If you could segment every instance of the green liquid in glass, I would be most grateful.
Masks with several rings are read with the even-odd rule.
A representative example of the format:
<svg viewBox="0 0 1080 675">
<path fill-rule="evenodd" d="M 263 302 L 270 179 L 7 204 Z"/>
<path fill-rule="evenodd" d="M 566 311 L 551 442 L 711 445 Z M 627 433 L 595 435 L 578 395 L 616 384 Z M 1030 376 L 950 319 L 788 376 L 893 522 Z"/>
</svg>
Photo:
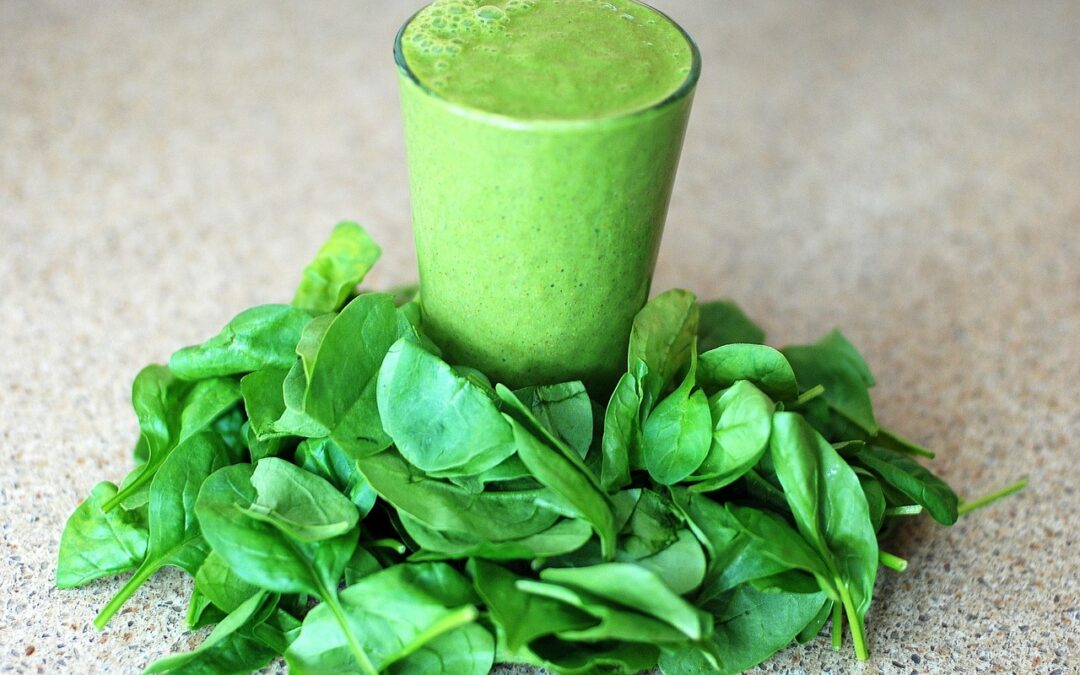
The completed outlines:
<svg viewBox="0 0 1080 675">
<path fill-rule="evenodd" d="M 633 317 L 646 300 L 698 71 L 698 51 L 678 26 L 657 11 L 627 0 L 515 0 L 487 5 L 465 0 L 440 0 L 417 14 L 401 31 L 396 45 L 425 326 L 453 362 L 476 366 L 510 386 L 581 379 L 596 392 L 610 386 L 625 366 L 626 347 Z"/>
</svg>

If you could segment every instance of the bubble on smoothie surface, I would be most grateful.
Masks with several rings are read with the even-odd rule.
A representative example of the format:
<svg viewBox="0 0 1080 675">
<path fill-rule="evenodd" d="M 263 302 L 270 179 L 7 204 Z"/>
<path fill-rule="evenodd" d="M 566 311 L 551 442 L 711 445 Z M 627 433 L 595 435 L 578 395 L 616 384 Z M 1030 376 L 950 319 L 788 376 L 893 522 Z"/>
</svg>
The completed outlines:
<svg viewBox="0 0 1080 675">
<path fill-rule="evenodd" d="M 657 11 L 629 0 L 437 0 L 412 18 L 402 37 L 401 50 L 411 72 L 420 83 L 440 96 L 472 108 L 529 119 L 553 119 L 602 117 L 645 108 L 666 98 L 681 86 L 691 70 L 692 51 L 682 31 Z"/>
</svg>

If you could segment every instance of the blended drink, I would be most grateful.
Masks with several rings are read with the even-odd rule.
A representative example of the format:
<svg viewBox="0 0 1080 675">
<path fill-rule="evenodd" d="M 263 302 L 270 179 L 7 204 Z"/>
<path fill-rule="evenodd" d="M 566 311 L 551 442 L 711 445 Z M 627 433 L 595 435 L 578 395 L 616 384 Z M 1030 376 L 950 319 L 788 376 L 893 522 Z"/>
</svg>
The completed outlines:
<svg viewBox="0 0 1080 675">
<path fill-rule="evenodd" d="M 628 0 L 511 0 L 487 4 L 465 0 L 439 0 L 419 12 L 403 28 L 396 43 L 425 327 L 452 362 L 473 366 L 511 386 L 581 379 L 596 390 L 609 386 L 626 366 L 626 350 L 633 317 L 646 301 L 699 67 L 697 48 L 677 25 L 656 10 Z"/>
</svg>

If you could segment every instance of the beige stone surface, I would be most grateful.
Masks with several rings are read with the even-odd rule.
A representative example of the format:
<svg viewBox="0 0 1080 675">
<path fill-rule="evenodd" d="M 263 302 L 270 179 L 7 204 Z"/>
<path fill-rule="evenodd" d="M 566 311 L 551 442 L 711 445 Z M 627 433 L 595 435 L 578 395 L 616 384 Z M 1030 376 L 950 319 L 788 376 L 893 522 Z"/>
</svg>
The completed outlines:
<svg viewBox="0 0 1080 675">
<path fill-rule="evenodd" d="M 654 286 L 735 298 L 767 327 L 775 343 L 810 340 L 839 324 L 864 351 L 880 380 L 874 396 L 882 421 L 941 451 L 934 467 L 966 495 L 976 495 L 1028 474 L 1030 490 L 944 530 L 923 519 L 904 528 L 889 549 L 911 561 L 907 574 L 883 573 L 869 622 L 871 663 L 859 666 L 848 651 L 835 655 L 823 640 L 778 654 L 761 672 L 1074 673 L 1080 669 L 1080 492 L 1080 14 L 1080 2 L 742 2 L 654 0 L 698 37 L 706 62 Z M 387 253 L 370 282 L 380 287 L 414 279 L 406 181 L 390 43 L 414 2 L 61 2 L 2 0 L 0 15 L 0 672 L 138 673 L 149 661 L 199 641 L 181 627 L 189 584 L 177 573 L 155 576 L 103 634 L 89 622 L 120 584 L 112 579 L 64 593 L 52 588 L 58 538 L 66 517 L 96 481 L 125 475 L 136 427 L 128 402 L 130 379 L 144 363 L 165 360 L 174 348 L 210 336 L 241 307 L 289 298 L 301 267 L 337 219 L 358 218 L 384 244 Z"/>
</svg>

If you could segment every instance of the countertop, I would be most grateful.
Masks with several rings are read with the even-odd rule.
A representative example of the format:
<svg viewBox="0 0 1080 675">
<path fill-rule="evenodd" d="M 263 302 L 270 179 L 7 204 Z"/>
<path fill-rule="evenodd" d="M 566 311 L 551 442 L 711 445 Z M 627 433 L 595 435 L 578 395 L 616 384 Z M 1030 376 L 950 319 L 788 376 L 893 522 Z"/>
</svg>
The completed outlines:
<svg viewBox="0 0 1080 675">
<path fill-rule="evenodd" d="M 774 344 L 808 341 L 839 325 L 865 353 L 880 383 L 873 393 L 881 421 L 940 451 L 932 466 L 965 495 L 975 496 L 1029 474 L 1029 490 L 943 529 L 924 518 L 905 526 L 889 549 L 911 562 L 906 574 L 882 573 L 869 623 L 870 663 L 858 666 L 849 650 L 835 655 L 823 639 L 781 653 L 758 672 L 1075 673 L 1080 667 L 1080 469 L 1080 2 L 728 2 L 654 0 L 696 36 L 705 61 L 653 290 L 682 285 L 704 297 L 733 297 L 766 327 Z M 131 379 L 143 364 L 164 361 L 176 347 L 205 339 L 242 307 L 288 299 L 303 265 L 339 219 L 358 219 L 384 244 L 385 256 L 368 281 L 380 288 L 415 279 L 406 180 L 391 42 L 415 2 L 51 2 L 3 0 L 0 11 L 0 672 L 138 673 L 149 661 L 202 639 L 182 628 L 189 583 L 176 572 L 156 575 L 102 634 L 89 622 L 120 584 L 115 578 L 63 593 L 53 588 L 55 554 L 65 518 L 97 481 L 125 475 L 137 427 L 128 403 Z"/>
</svg>

